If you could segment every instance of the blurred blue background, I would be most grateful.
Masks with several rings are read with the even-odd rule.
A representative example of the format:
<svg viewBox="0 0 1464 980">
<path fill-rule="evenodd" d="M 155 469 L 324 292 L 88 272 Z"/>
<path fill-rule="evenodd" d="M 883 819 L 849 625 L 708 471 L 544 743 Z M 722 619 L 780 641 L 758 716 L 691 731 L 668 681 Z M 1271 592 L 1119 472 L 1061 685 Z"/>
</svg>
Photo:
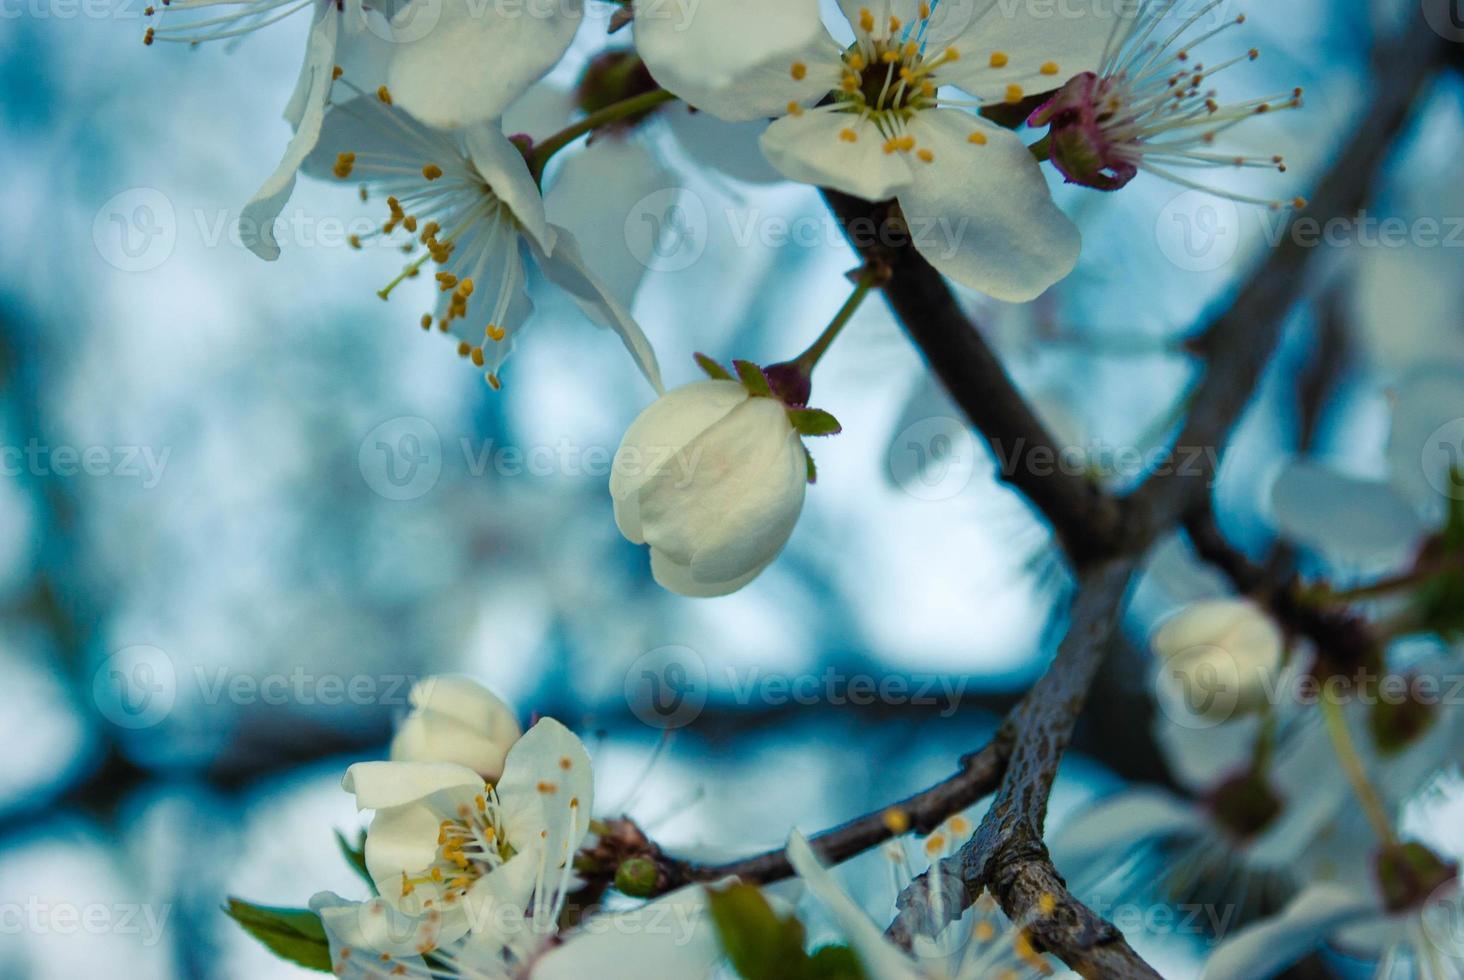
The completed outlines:
<svg viewBox="0 0 1464 980">
<path fill-rule="evenodd" d="M 818 372 L 815 401 L 841 419 L 845 434 L 814 447 L 821 473 L 787 553 L 751 587 L 724 600 L 684 601 L 651 583 L 646 555 L 615 532 L 603 464 L 650 393 L 615 341 L 547 292 L 494 394 L 437 339 L 414 329 L 420 298 L 376 299 L 397 260 L 381 251 L 352 252 L 310 220 L 372 213 L 349 192 L 303 180 L 286 215 L 305 216 L 278 263 L 264 264 L 231 239 L 233 221 L 289 135 L 280 115 L 297 71 L 306 23 L 291 17 L 236 46 L 143 46 L 141 4 L 8 0 L 0 26 L 5 191 L 0 254 L 0 673 L 0 901 L 21 907 L 142 908 L 129 926 L 5 930 L 0 977 L 78 977 L 103 964 L 114 977 L 280 977 L 298 974 L 253 945 L 217 912 L 223 895 L 301 905 L 318 889 L 358 890 L 329 833 L 360 822 L 337 782 L 349 761 L 381 755 L 412 676 L 469 672 L 529 712 L 552 714 L 590 734 L 605 805 L 620 803 L 672 849 L 729 855 L 782 842 L 791 822 L 809 831 L 882 804 L 946 775 L 1049 659 L 1067 584 L 1044 527 L 996 478 L 992 455 L 967 436 L 883 306 L 869 302 Z M 1151 447 L 1196 368 L 1179 343 L 1267 252 L 1265 214 L 1218 204 L 1220 252 L 1183 252 L 1175 210 L 1200 207 L 1174 187 L 1144 176 L 1116 196 L 1059 188 L 1087 243 L 1078 272 L 1035 305 L 1011 308 L 968 295 L 973 312 L 1054 427 L 1076 444 Z M 689 215 L 694 260 L 652 270 L 635 303 L 672 385 L 694 379 L 692 351 L 770 362 L 799 352 L 841 304 L 852 259 L 812 189 L 699 172 L 658 120 L 638 136 L 661 155 Z M 1351 244 L 1319 255 L 1285 343 L 1218 488 L 1225 526 L 1253 547 L 1266 542 L 1269 478 L 1297 441 L 1294 398 L 1324 301 L 1339 301 L 1351 365 L 1327 412 L 1316 451 L 1357 474 L 1382 476 L 1389 390 L 1421 358 L 1464 363 L 1460 251 Z M 1238 136 L 1254 151 L 1286 153 L 1292 171 L 1235 184 L 1283 197 L 1305 193 L 1354 125 L 1368 86 L 1367 45 L 1411 5 L 1293 0 L 1254 9 L 1248 31 L 1265 56 L 1225 90 L 1228 98 L 1307 87 L 1307 110 L 1261 120 Z M 1054 800 L 1054 819 L 1126 778 L 1165 778 L 1148 732 L 1148 674 L 1136 653 L 1122 650 Z M 1462 94 L 1457 79 L 1436 85 L 1374 199 L 1379 216 L 1464 217 Z M 672 737 L 641 720 L 628 693 L 665 648 L 706 677 L 707 701 Z M 1139 594 L 1127 629 L 1138 650 L 1152 620 L 1204 585 L 1175 542 Z M 825 678 L 907 679 L 911 696 L 850 705 Z M 782 215 L 817 231 L 800 243 L 741 233 Z M 767 679 L 814 678 L 807 703 L 772 703 Z M 1166 971 L 1193 972 L 1195 950 L 1176 943 L 1152 954 Z M 603 45 L 604 9 L 596 9 L 572 56 L 580 61 Z M 862 862 L 874 904 L 890 900 L 875 857 Z M 912 446 L 946 448 L 922 467 Z"/>
</svg>

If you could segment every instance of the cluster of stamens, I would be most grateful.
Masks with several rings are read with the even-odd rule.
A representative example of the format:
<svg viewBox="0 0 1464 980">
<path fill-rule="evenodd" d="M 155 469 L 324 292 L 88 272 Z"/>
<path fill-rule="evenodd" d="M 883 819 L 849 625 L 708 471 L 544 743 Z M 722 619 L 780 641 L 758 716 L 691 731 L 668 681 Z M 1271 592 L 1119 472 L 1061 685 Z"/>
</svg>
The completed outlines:
<svg viewBox="0 0 1464 980">
<path fill-rule="evenodd" d="M 157 6 L 150 5 L 144 8 L 144 17 L 158 18 L 158 22 L 145 28 L 143 43 L 151 47 L 157 40 L 197 44 L 215 40 L 234 38 L 255 31 L 313 6 L 316 0 L 175 0 L 161 0 L 161 8 L 192 14 L 203 9 L 222 5 L 231 8 L 228 12 L 215 16 L 192 20 L 176 27 L 163 25 L 161 14 Z"/>
<path fill-rule="evenodd" d="M 369 239 L 386 238 L 404 232 L 410 237 L 401 246 L 405 253 L 421 252 L 377 293 L 385 301 L 402 281 L 418 278 L 429 261 L 444 267 L 467 237 L 479 243 L 496 243 L 503 234 L 516 234 L 516 224 L 509 210 L 476 174 L 468 160 L 448 169 L 436 162 L 410 163 L 397 155 L 345 152 L 339 153 L 331 171 L 338 180 L 349 180 L 360 167 L 368 176 L 385 175 L 394 194 L 386 195 L 387 217 L 376 233 L 350 236 L 349 245 L 359 250 Z M 422 330 L 449 333 L 456 322 L 468 319 L 476 284 L 472 276 L 461 277 L 442 268 L 433 275 L 440 293 L 447 294 L 447 304 L 439 316 L 427 311 L 417 321 Z M 456 347 L 459 355 L 481 369 L 488 363 L 485 344 L 503 342 L 509 333 L 504 324 L 514 290 L 520 284 L 511 269 L 502 284 L 491 318 L 483 328 L 483 341 L 474 344 L 462 339 Z M 385 107 L 392 104 L 390 92 L 382 85 L 372 101 Z M 460 154 L 454 147 L 432 145 L 433 155 Z M 496 391 L 502 386 L 496 372 L 489 371 L 484 377 Z M 369 195 L 364 183 L 360 191 L 363 202 Z M 469 195 L 466 207 L 459 203 L 465 193 Z"/>
<path fill-rule="evenodd" d="M 1214 149 L 1220 135 L 1251 118 L 1302 105 L 1302 89 L 1224 105 L 1210 82 L 1225 69 L 1259 59 L 1260 51 L 1255 47 L 1210 66 L 1195 59 L 1195 48 L 1247 21 L 1243 14 L 1190 38 L 1185 37 L 1224 0 L 1211 0 L 1163 37 L 1155 34 L 1177 0 L 1161 0 L 1146 7 L 1127 38 L 1109 51 L 1099 71 L 1074 77 L 1053 100 L 1032 115 L 1033 125 L 1052 125 L 1051 151 L 1053 162 L 1074 182 L 1109 190 L 1124 186 L 1141 168 L 1180 185 L 1275 208 L 1306 206 L 1302 198 L 1285 202 L 1218 191 L 1176 174 L 1172 168 L 1261 168 L 1287 172 L 1286 160 L 1280 155 L 1227 154 Z"/>
<path fill-rule="evenodd" d="M 935 162 L 931 148 L 917 146 L 917 139 L 909 130 L 909 123 L 922 111 L 942 105 L 975 108 L 985 104 L 940 98 L 939 69 L 963 58 L 962 52 L 952 44 L 932 51 L 926 35 L 931 29 L 932 3 L 921 2 L 915 21 L 908 23 L 893 15 L 883 22 L 867 8 L 861 9 L 854 24 L 855 42 L 843 53 L 840 74 L 827 108 L 873 122 L 882 140 L 885 154 L 906 153 L 925 163 Z M 1011 67 L 1011 56 L 995 49 L 985 55 L 989 68 L 996 72 Z M 1002 98 L 1008 104 L 1020 104 L 1030 93 L 1014 82 L 1006 84 Z M 1062 71 L 1056 62 L 1049 61 L 1032 68 L 1029 74 L 1054 79 Z M 838 139 L 855 144 L 860 138 L 857 122 L 839 130 Z M 796 60 L 791 67 L 792 78 L 801 81 L 808 76 L 808 64 Z M 968 137 L 972 145 L 985 145 L 987 137 L 977 130 Z M 787 106 L 789 114 L 797 116 L 807 111 L 796 101 Z"/>
</svg>

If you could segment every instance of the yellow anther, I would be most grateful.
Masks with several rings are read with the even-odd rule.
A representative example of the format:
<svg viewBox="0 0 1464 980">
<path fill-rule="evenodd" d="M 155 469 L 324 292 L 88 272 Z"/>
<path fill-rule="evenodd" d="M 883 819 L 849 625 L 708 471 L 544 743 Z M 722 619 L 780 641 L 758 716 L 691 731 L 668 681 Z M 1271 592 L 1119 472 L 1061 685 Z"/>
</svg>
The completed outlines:
<svg viewBox="0 0 1464 980">
<path fill-rule="evenodd" d="M 348 243 L 350 247 L 357 250 L 361 249 L 362 245 L 360 236 L 356 234 L 352 234 L 348 236 Z"/>
<path fill-rule="evenodd" d="M 1055 62 L 1049 61 L 1043 64 L 1040 69 L 1041 74 L 1050 76 L 1059 74 L 1060 69 L 1059 65 Z"/>
<path fill-rule="evenodd" d="M 491 324 L 485 328 L 485 335 L 496 342 L 500 342 L 506 337 L 506 331 L 501 327 Z"/>
<path fill-rule="evenodd" d="M 886 50 L 881 56 L 881 62 L 888 64 L 894 64 L 900 61 L 900 53 L 894 50 Z"/>
<path fill-rule="evenodd" d="M 461 280 L 456 289 L 457 295 L 465 299 L 471 296 L 475 287 L 474 281 L 469 277 Z M 480 803 L 479 810 L 484 809 Z M 481 796 L 477 799 L 484 799 Z"/>
<path fill-rule="evenodd" d="M 803 108 L 797 101 L 790 101 L 787 106 L 787 113 L 795 117 L 803 116 L 804 110 Z"/>
<path fill-rule="evenodd" d="M 486 376 L 486 381 L 492 389 L 496 391 L 501 390 L 502 385 L 498 377 L 493 373 L 488 373 Z"/>
<path fill-rule="evenodd" d="M 1038 905 L 1039 913 L 1044 916 L 1048 916 L 1052 915 L 1056 908 L 1056 899 L 1054 895 L 1050 893 L 1044 893 L 1040 896 Z"/>
<path fill-rule="evenodd" d="M 420 325 L 422 330 L 430 330 L 433 322 L 433 316 L 429 313 L 424 313 L 420 319 Z M 439 844 L 444 843 L 439 834 L 439 836 Z"/>
<path fill-rule="evenodd" d="M 422 169 L 422 174 L 425 179 L 429 181 L 433 181 L 439 178 L 443 175 L 443 170 L 438 166 L 434 164 L 427 164 Z"/>
<path fill-rule="evenodd" d="M 148 46 L 152 45 L 154 43 L 155 33 L 155 29 L 152 27 L 146 27 L 144 34 L 143 43 Z"/>
<path fill-rule="evenodd" d="M 910 820 L 908 815 L 904 810 L 897 807 L 891 807 L 882 813 L 882 821 L 885 827 L 890 833 L 898 836 L 908 832 L 910 825 Z"/>
<path fill-rule="evenodd" d="M 960 52 L 954 47 L 948 47 L 944 53 L 944 58 L 947 62 L 960 60 Z"/>
<path fill-rule="evenodd" d="M 471 350 L 470 355 L 471 359 L 475 366 L 479 367 L 483 367 L 485 363 L 484 353 L 481 347 L 476 347 Z"/>
<path fill-rule="evenodd" d="M 461 341 L 458 346 L 458 353 L 460 357 L 467 357 L 472 349 L 471 345 L 465 341 Z"/>
<path fill-rule="evenodd" d="M 807 65 L 801 61 L 795 61 L 791 67 L 791 75 L 794 80 L 801 81 L 805 79 L 807 75 Z"/>
<path fill-rule="evenodd" d="M 973 935 L 976 940 L 981 943 L 986 943 L 991 941 L 996 936 L 996 930 L 991 922 L 983 920 L 976 923 L 973 931 Z"/>
<path fill-rule="evenodd" d="M 352 171 L 356 157 L 355 153 L 349 152 L 343 152 L 338 155 L 332 171 L 336 177 L 340 179 L 345 179 L 349 177 Z"/>
<path fill-rule="evenodd" d="M 932 151 L 923 147 L 917 152 L 917 156 L 923 163 L 932 163 L 934 159 L 934 155 Z"/>
<path fill-rule="evenodd" d="M 1005 68 L 1009 63 L 1010 59 L 1006 53 L 999 51 L 994 51 L 990 57 L 990 67 L 995 68 Z"/>
<path fill-rule="evenodd" d="M 902 25 L 902 22 L 898 16 L 891 15 L 889 19 L 889 27 L 892 34 L 898 31 Z"/>
<path fill-rule="evenodd" d="M 392 105 L 392 99 L 389 91 L 386 85 L 381 85 L 378 89 L 376 94 L 379 100 L 386 105 Z"/>
<path fill-rule="evenodd" d="M 862 54 L 856 51 L 849 54 L 847 58 L 847 65 L 855 72 L 863 71 L 867 64 Z"/>
<path fill-rule="evenodd" d="M 1005 99 L 1008 104 L 1016 104 L 1021 102 L 1024 97 L 1024 92 L 1022 86 L 1015 84 L 1011 84 L 1006 87 Z"/>
<path fill-rule="evenodd" d="M 867 34 L 873 32 L 875 25 L 874 16 L 868 8 L 861 8 L 859 19 L 859 25 L 861 30 Z"/>
<path fill-rule="evenodd" d="M 333 80 L 341 78 L 345 72 L 341 66 L 337 65 L 333 67 L 332 76 Z"/>
<path fill-rule="evenodd" d="M 857 142 L 858 136 L 854 130 L 846 127 L 839 132 L 839 137 L 843 142 L 853 143 Z"/>
</svg>

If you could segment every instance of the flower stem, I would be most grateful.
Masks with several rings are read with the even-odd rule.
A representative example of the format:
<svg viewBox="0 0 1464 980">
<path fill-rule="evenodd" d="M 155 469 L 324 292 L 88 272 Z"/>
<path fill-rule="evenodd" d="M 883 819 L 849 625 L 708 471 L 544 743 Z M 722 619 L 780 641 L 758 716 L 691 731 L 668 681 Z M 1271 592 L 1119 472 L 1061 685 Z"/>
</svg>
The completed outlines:
<svg viewBox="0 0 1464 980">
<path fill-rule="evenodd" d="M 809 348 L 791 362 L 805 375 L 811 375 L 813 369 L 859 308 L 866 297 L 882 276 L 879 270 L 871 268 L 863 272 L 849 297 L 825 329 Z"/>
<path fill-rule="evenodd" d="M 1340 701 L 1333 696 L 1324 696 L 1321 700 L 1321 709 L 1338 759 L 1367 817 L 1379 839 L 1386 845 L 1397 845 L 1397 840 L 1384 804 L 1369 779 L 1346 724 Z"/>
<path fill-rule="evenodd" d="M 675 100 L 676 96 L 663 89 L 656 89 L 614 103 L 587 115 L 537 144 L 530 153 L 529 160 L 531 170 L 537 180 L 550 159 L 558 152 L 579 138 L 601 127 L 648 111 L 664 103 Z"/>
</svg>

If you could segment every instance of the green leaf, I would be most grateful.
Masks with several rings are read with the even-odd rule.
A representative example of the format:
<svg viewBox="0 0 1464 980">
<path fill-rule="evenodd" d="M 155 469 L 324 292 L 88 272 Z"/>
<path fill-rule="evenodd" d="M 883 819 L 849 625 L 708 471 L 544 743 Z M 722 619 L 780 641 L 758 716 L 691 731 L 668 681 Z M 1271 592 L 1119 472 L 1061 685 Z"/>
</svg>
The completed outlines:
<svg viewBox="0 0 1464 980">
<path fill-rule="evenodd" d="M 728 960 L 743 980 L 866 980 L 866 975 L 855 955 L 848 947 L 840 945 L 824 946 L 811 956 L 805 950 L 805 929 L 795 915 L 779 916 L 755 885 L 737 884 L 725 889 L 711 889 L 709 895 L 710 913 Z"/>
<path fill-rule="evenodd" d="M 813 456 L 805 450 L 807 469 L 807 483 L 814 484 L 817 480 L 817 468 Z"/>
<path fill-rule="evenodd" d="M 281 958 L 306 968 L 323 972 L 331 972 L 332 968 L 328 942 L 318 915 L 309 909 L 294 909 L 259 906 L 230 897 L 224 911 L 248 933 Z"/>
<path fill-rule="evenodd" d="M 772 397 L 773 393 L 769 384 L 760 367 L 753 362 L 741 360 L 733 360 L 733 365 L 741 382 L 748 392 L 755 397 Z"/>
<path fill-rule="evenodd" d="M 804 950 L 804 927 L 795 917 L 780 918 L 755 885 L 736 884 L 722 890 L 712 889 L 709 893 L 709 909 L 723 948 L 738 975 L 746 980 L 793 980 L 804 975 L 798 968 L 809 959 Z"/>
<path fill-rule="evenodd" d="M 733 380 L 733 376 L 720 364 L 706 355 L 698 352 L 693 355 L 697 364 L 710 378 L 718 380 Z"/>
<path fill-rule="evenodd" d="M 865 980 L 865 972 L 859 959 L 849 946 L 842 945 L 827 945 L 818 949 L 809 959 L 810 968 L 806 975 L 812 980 Z"/>
<path fill-rule="evenodd" d="M 365 831 L 362 831 L 357 845 L 352 845 L 340 830 L 335 830 L 335 836 L 340 850 L 347 862 L 368 885 L 375 894 L 375 884 L 367 868 L 364 853 Z"/>
<path fill-rule="evenodd" d="M 805 409 L 790 409 L 787 414 L 791 425 L 803 436 L 816 437 L 840 434 L 842 426 L 834 416 L 824 410 L 804 408 Z"/>
</svg>

